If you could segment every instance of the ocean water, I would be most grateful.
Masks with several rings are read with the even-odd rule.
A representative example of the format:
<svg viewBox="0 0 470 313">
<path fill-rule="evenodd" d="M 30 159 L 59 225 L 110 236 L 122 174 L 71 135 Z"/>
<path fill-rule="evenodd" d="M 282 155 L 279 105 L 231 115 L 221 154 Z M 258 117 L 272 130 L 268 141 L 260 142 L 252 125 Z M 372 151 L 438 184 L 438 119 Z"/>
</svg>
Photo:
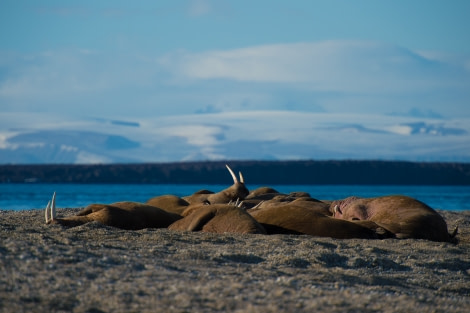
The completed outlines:
<svg viewBox="0 0 470 313">
<path fill-rule="evenodd" d="M 207 189 L 216 192 L 228 187 L 227 185 L 167 185 L 113 184 L 0 184 L 0 210 L 9 210 L 44 209 L 53 193 L 57 192 L 56 205 L 60 208 L 71 208 L 84 207 L 91 203 L 111 203 L 119 201 L 135 201 L 144 202 L 155 196 L 167 194 L 173 194 L 179 196 L 189 195 L 201 189 Z M 309 192 L 312 197 L 319 199 L 341 199 L 349 196 L 372 197 L 394 194 L 408 195 L 426 203 L 433 208 L 453 211 L 470 210 L 470 186 L 415 186 L 357 185 L 269 185 L 277 190 L 284 193 L 295 191 Z M 247 185 L 251 191 L 260 185 Z"/>
</svg>

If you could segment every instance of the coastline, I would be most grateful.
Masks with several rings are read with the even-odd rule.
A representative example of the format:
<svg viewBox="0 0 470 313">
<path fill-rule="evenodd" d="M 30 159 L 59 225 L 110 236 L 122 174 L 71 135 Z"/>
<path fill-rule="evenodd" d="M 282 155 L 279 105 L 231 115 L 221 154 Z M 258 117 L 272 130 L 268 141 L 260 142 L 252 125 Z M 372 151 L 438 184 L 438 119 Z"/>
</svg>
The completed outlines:
<svg viewBox="0 0 470 313">
<path fill-rule="evenodd" d="M 72 228 L 44 224 L 44 210 L 0 211 L 0 312 L 127 312 L 131 311 L 148 312 L 294 312 L 326 311 L 331 312 L 359 311 L 364 312 L 405 312 L 411 310 L 422 312 L 469 312 L 470 305 L 470 211 L 455 212 L 437 210 L 445 218 L 450 232 L 459 225 L 459 244 L 414 240 L 362 240 L 358 239 L 344 240 L 306 236 L 284 235 L 252 235 L 175 232 L 164 229 L 146 229 L 138 231 L 127 231 L 92 223 Z M 57 209 L 61 216 L 75 214 L 78 209 Z"/>
<path fill-rule="evenodd" d="M 251 184 L 277 185 L 433 185 L 470 186 L 470 162 L 425 162 L 370 160 L 295 160 L 288 161 L 236 160 L 225 160 L 223 161 L 206 161 L 121 164 L 117 163 L 97 164 L 0 164 L 0 183 L 83 183 L 142 184 L 225 184 L 227 180 L 226 164 L 230 165 L 234 170 L 242 172 Z"/>
</svg>

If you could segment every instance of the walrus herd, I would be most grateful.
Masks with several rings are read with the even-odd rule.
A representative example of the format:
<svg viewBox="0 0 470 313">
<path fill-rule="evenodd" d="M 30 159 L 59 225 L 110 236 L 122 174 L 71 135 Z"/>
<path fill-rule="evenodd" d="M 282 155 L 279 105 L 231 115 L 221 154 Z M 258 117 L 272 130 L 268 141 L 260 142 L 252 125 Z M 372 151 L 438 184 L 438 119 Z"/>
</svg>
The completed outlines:
<svg viewBox="0 0 470 313">
<path fill-rule="evenodd" d="M 108 204 L 91 204 L 73 216 L 60 218 L 56 216 L 55 201 L 55 194 L 47 206 L 45 214 L 47 224 L 58 224 L 71 227 L 94 221 L 110 226 L 131 230 L 147 228 L 166 228 L 176 231 L 197 231 L 218 233 L 293 234 L 297 234 L 344 239 L 352 238 L 375 239 L 395 238 L 404 239 L 411 238 L 456 243 L 457 227 L 450 235 L 445 221 L 440 214 L 424 203 L 404 195 L 394 195 L 371 198 L 350 197 L 339 200 L 317 200 L 304 192 L 282 193 L 272 188 L 264 187 L 249 191 L 240 172 L 239 180 L 228 165 L 226 166 L 233 179 L 233 185 L 217 193 L 205 189 L 188 196 L 162 195 L 150 199 L 145 203 L 124 201 Z"/>
</svg>

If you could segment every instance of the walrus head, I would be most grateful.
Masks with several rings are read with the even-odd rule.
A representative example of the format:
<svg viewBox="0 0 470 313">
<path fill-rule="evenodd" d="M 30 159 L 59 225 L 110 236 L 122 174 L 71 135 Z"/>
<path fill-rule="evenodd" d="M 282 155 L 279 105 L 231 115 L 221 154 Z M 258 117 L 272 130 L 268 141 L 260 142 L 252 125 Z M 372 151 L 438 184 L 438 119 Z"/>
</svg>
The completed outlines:
<svg viewBox="0 0 470 313">
<path fill-rule="evenodd" d="M 361 198 L 354 196 L 353 196 L 340 200 L 336 200 L 331 203 L 330 208 L 330 212 L 332 215 L 332 217 L 343 219 L 345 218 L 344 214 L 346 213 L 347 209 L 352 203 Z M 356 219 L 361 220 L 363 219 L 356 217 L 358 218 L 353 218 Z"/>
<path fill-rule="evenodd" d="M 242 200 L 246 198 L 249 194 L 249 190 L 247 189 L 245 185 L 244 178 L 241 172 L 239 172 L 239 181 L 237 178 L 235 174 L 231 168 L 227 165 L 226 166 L 226 167 L 230 173 L 233 179 L 234 184 L 228 188 L 220 192 L 223 193 L 229 200 L 229 202 L 232 201 Z"/>
</svg>

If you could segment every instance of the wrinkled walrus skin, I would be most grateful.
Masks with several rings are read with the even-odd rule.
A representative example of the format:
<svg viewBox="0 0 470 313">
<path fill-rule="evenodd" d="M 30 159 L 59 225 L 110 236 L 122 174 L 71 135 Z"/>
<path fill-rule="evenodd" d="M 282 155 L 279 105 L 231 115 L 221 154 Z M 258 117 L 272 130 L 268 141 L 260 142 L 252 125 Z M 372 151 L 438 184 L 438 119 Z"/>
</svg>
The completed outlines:
<svg viewBox="0 0 470 313">
<path fill-rule="evenodd" d="M 175 213 L 179 215 L 181 215 L 184 210 L 186 209 L 189 204 L 188 202 L 181 198 L 174 195 L 160 195 L 162 196 L 157 196 L 150 199 L 146 201 L 146 204 L 156 207 L 160 208 L 168 212 Z"/>
<path fill-rule="evenodd" d="M 188 207 L 187 211 L 183 212 L 183 218 L 170 225 L 167 229 L 182 231 L 200 231 L 204 232 L 217 233 L 266 234 L 265 229 L 252 217 L 242 209 L 234 205 L 220 204 L 206 205 L 200 204 Z"/>
<path fill-rule="evenodd" d="M 265 228 L 268 234 L 303 234 L 321 237 L 328 237 L 340 239 L 349 239 L 354 238 L 373 239 L 386 238 L 390 237 L 388 233 L 376 225 L 362 225 L 347 221 L 330 217 L 315 210 L 290 204 L 288 204 L 265 207 L 248 210 L 248 213 Z"/>
<path fill-rule="evenodd" d="M 406 239 L 407 238 L 424 239 L 443 242 L 454 242 L 456 231 L 451 235 L 448 231 L 447 225 L 444 219 L 434 210 L 424 203 L 420 201 L 410 197 L 402 195 L 392 195 L 373 198 L 365 198 L 351 197 L 341 200 L 333 201 L 330 206 L 330 210 L 334 217 L 343 220 L 364 220 L 371 221 L 391 232 L 398 238 Z"/>
<path fill-rule="evenodd" d="M 165 228 L 176 221 L 182 218 L 180 215 L 169 212 L 153 206 L 137 202 L 117 202 L 112 204 L 91 204 L 78 213 L 77 215 L 63 218 L 54 218 L 50 223 L 66 226 L 76 226 L 95 221 L 105 225 L 128 230 L 135 230 L 147 228 Z"/>
</svg>

